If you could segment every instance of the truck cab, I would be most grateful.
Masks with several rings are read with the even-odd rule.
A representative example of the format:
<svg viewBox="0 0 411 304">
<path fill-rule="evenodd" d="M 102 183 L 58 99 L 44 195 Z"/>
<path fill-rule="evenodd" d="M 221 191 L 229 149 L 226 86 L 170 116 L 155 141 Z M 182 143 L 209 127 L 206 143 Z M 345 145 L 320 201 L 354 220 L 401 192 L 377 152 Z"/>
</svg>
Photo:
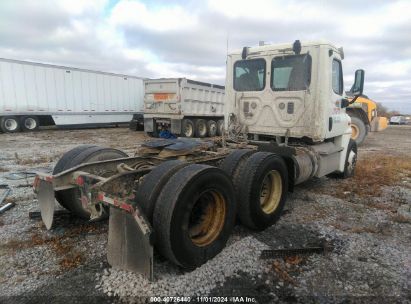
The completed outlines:
<svg viewBox="0 0 411 304">
<path fill-rule="evenodd" d="M 293 44 L 267 45 L 248 48 L 229 54 L 227 60 L 226 92 L 227 112 L 231 119 L 226 119 L 226 129 L 236 116 L 236 122 L 247 128 L 249 134 L 254 134 L 258 136 L 276 136 L 302 139 L 306 138 L 314 142 L 321 142 L 325 140 L 351 134 L 350 119 L 343 107 L 342 101 L 345 97 L 342 66 L 343 50 L 325 42 L 311 42 L 300 44 L 299 41 Z"/>
<path fill-rule="evenodd" d="M 226 82 L 226 127 L 230 136 L 234 137 L 275 142 L 278 145 L 291 145 L 300 151 L 308 146 L 316 156 L 313 162 L 318 164 L 309 175 L 320 177 L 335 172 L 347 172 L 347 164 L 356 160 L 356 144 L 350 142 L 351 133 L 350 118 L 344 109 L 351 103 L 346 97 L 344 89 L 342 63 L 344 56 L 343 50 L 323 41 L 302 43 L 297 40 L 292 44 L 266 45 L 254 47 L 245 47 L 239 51 L 228 54 Z M 356 99 L 362 93 L 364 78 L 364 70 L 357 70 L 353 90 Z"/>
</svg>

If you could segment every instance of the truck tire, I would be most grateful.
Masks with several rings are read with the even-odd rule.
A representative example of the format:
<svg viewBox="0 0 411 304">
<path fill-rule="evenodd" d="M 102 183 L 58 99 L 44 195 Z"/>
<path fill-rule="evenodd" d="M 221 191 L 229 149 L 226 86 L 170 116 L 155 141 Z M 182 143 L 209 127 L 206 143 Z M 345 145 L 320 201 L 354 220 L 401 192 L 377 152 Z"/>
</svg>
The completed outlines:
<svg viewBox="0 0 411 304">
<path fill-rule="evenodd" d="M 239 171 L 241 171 L 240 169 L 245 162 L 252 154 L 256 152 L 255 150 L 247 149 L 237 149 L 229 154 L 228 156 L 224 158 L 220 166 L 221 169 L 230 177 L 234 183 L 234 188 L 235 186 L 236 188 L 235 177 L 239 175 Z"/>
<path fill-rule="evenodd" d="M 75 156 L 69 161 L 67 163 L 64 170 L 83 164 L 92 162 L 99 161 L 114 159 L 118 158 L 127 157 L 127 154 L 121 151 L 116 149 L 95 146 L 85 149 L 79 153 Z M 56 197 L 59 202 L 63 202 L 61 204 L 66 207 L 74 214 L 81 218 L 88 219 L 90 218 L 90 213 L 82 207 L 81 201 L 80 199 L 81 195 L 79 189 L 75 188 L 76 189 L 69 189 L 56 192 Z M 108 215 L 108 207 L 106 212 L 103 213 L 100 219 L 105 219 Z"/>
<path fill-rule="evenodd" d="M 217 134 L 218 136 L 222 136 L 223 134 L 224 124 L 224 120 L 218 120 L 217 123 Z"/>
<path fill-rule="evenodd" d="M 0 118 L 0 129 L 5 133 L 15 133 L 20 131 L 21 127 L 20 120 L 15 116 L 5 116 Z"/>
<path fill-rule="evenodd" d="M 185 268 L 193 269 L 201 265 L 219 253 L 224 247 L 235 224 L 236 210 L 233 186 L 228 176 L 220 168 L 197 164 L 190 164 L 173 175 L 162 190 L 157 200 L 154 213 L 155 245 L 159 252 L 173 262 Z"/>
<path fill-rule="evenodd" d="M 52 173 L 54 175 L 55 175 L 70 168 L 67 165 L 72 159 L 82 152 L 92 147 L 97 147 L 94 145 L 82 145 L 75 148 L 74 148 L 65 153 L 59 160 L 55 166 Z M 60 205 L 69 210 L 69 207 L 65 204 L 65 200 L 61 199 L 61 194 L 57 194 L 60 192 L 55 192 L 55 196 Z"/>
<path fill-rule="evenodd" d="M 214 120 L 211 120 L 207 121 L 207 136 L 210 137 L 215 137 L 217 133 L 217 124 Z"/>
<path fill-rule="evenodd" d="M 149 173 L 143 177 L 142 181 L 136 190 L 135 202 L 140 207 L 151 224 L 153 223 L 153 215 L 156 202 L 157 198 L 160 194 L 161 190 L 168 181 L 172 175 L 180 169 L 188 165 L 189 163 L 178 160 L 171 160 L 160 164 Z"/>
<path fill-rule="evenodd" d="M 238 212 L 239 218 L 243 225 L 255 230 L 262 230 L 274 224 L 279 218 L 287 198 L 288 186 L 288 173 L 286 165 L 283 159 L 273 153 L 263 152 L 256 152 L 249 157 L 243 166 L 240 173 L 241 179 L 238 186 L 239 191 Z"/>
<path fill-rule="evenodd" d="M 207 125 L 206 120 L 202 119 L 197 119 L 195 122 L 195 133 L 196 137 L 201 138 L 203 138 L 207 136 Z"/>
<path fill-rule="evenodd" d="M 185 137 L 191 138 L 194 137 L 195 133 L 195 127 L 193 121 L 190 119 L 183 119 L 182 124 L 182 128 L 181 135 Z"/>
<path fill-rule="evenodd" d="M 350 178 L 350 177 L 354 176 L 357 160 L 357 146 L 356 142 L 352 139 L 350 139 L 347 149 L 347 152 L 345 161 L 344 172 L 340 173 L 340 172 L 327 175 L 328 177 L 342 179 Z"/>
<path fill-rule="evenodd" d="M 21 128 L 24 131 L 36 131 L 39 127 L 39 119 L 35 116 L 24 116 L 20 118 Z"/>
<path fill-rule="evenodd" d="M 358 144 L 356 145 L 360 145 L 363 143 L 368 132 L 367 133 L 367 128 L 364 122 L 359 118 L 355 116 L 351 116 L 351 123 L 352 133 L 351 138 Z"/>
</svg>

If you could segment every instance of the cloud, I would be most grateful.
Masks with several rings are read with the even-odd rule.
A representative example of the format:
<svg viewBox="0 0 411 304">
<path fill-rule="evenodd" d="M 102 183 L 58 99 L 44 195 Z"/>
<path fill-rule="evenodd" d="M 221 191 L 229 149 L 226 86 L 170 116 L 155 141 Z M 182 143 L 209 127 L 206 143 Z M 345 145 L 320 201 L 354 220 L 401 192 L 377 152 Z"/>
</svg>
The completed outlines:
<svg viewBox="0 0 411 304">
<path fill-rule="evenodd" d="M 356 68 L 366 69 L 365 93 L 377 101 L 386 102 L 411 102 L 410 83 L 411 73 L 411 20 L 406 13 L 411 10 L 410 1 L 356 0 L 337 1 L 305 0 L 276 1 L 268 0 L 243 1 L 211 0 L 205 2 L 174 0 L 147 1 L 139 0 L 100 0 L 94 1 L 64 0 L 20 1 L 4 0 L 0 2 L 0 57 L 22 59 L 151 77 L 187 77 L 224 84 L 226 51 L 256 45 L 261 40 L 272 43 L 325 39 L 344 47 L 346 57 L 344 61 L 345 83 L 348 89 L 351 85 Z"/>
</svg>

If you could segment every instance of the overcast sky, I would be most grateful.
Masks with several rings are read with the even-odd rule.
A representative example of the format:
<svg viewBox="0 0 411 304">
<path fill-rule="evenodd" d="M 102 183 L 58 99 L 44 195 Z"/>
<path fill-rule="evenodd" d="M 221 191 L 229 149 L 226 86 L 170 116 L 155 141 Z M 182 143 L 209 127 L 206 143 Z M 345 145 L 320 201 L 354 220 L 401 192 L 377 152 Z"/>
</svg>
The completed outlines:
<svg viewBox="0 0 411 304">
<path fill-rule="evenodd" d="M 0 0 L 0 57 L 50 63 L 148 77 L 184 77 L 224 84 L 227 46 L 229 51 L 243 47 L 257 45 L 260 40 L 270 43 L 291 43 L 295 40 L 313 40 L 324 39 L 344 48 L 345 54 L 344 65 L 345 83 L 346 89 L 351 86 L 355 69 L 362 68 L 366 70 L 365 94 L 393 109 L 411 113 L 411 5 L 411 1 L 352 0 L 342 1 L 271 1 L 267 0 L 235 1 L 216 0 L 202 1 L 190 1 L 96 0 L 92 1 L 62 0 Z"/>
</svg>

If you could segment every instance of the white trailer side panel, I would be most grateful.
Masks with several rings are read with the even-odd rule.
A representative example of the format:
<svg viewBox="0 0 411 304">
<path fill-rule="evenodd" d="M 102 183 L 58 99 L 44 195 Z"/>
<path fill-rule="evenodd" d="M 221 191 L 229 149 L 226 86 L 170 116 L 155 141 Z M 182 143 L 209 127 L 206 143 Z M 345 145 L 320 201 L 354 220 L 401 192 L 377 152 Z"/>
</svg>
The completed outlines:
<svg viewBox="0 0 411 304">
<path fill-rule="evenodd" d="M 0 116 L 13 115 L 51 115 L 55 121 L 56 125 L 129 122 L 134 114 L 143 113 L 144 103 L 144 94 L 143 79 L 138 77 L 100 72 L 80 69 L 21 61 L 5 59 L 0 59 Z"/>
</svg>

